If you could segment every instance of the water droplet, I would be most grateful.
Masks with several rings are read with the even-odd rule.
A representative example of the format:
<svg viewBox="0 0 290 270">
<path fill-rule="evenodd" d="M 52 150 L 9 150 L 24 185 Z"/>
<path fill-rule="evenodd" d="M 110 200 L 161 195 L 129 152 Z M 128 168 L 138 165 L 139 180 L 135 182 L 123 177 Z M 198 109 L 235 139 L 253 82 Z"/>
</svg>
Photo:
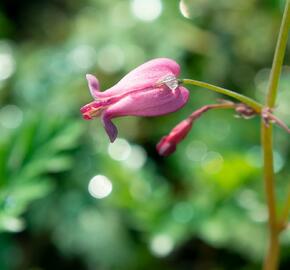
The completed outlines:
<svg viewBox="0 0 290 270">
<path fill-rule="evenodd" d="M 164 84 L 168 87 L 173 91 L 178 87 L 178 81 L 176 77 L 172 75 L 169 75 L 167 76 L 158 82 L 157 85 L 160 85 Z"/>
</svg>

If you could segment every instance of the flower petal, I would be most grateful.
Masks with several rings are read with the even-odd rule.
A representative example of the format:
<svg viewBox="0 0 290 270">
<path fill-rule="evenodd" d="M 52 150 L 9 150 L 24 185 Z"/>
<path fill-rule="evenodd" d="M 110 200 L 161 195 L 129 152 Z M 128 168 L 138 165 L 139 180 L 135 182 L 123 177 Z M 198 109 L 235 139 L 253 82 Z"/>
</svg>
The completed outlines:
<svg viewBox="0 0 290 270">
<path fill-rule="evenodd" d="M 98 79 L 94 76 L 90 74 L 87 74 L 86 77 L 90 91 L 91 94 L 94 99 L 97 99 L 98 98 L 98 94 L 102 92 L 99 91 L 99 83 Z"/>
<path fill-rule="evenodd" d="M 117 84 L 103 92 L 99 92 L 95 95 L 99 98 L 105 98 L 127 93 L 138 90 L 142 90 L 149 89 L 156 86 L 155 85 L 158 81 L 166 76 L 172 75 L 176 77 L 180 74 L 180 68 L 178 64 L 173 60 L 165 58 L 159 58 L 147 62 L 141 65 L 133 70 L 120 80 Z"/>
<path fill-rule="evenodd" d="M 106 109 L 106 113 L 110 115 L 111 118 L 122 116 L 157 116 L 167 114 L 176 111 L 185 105 L 189 97 L 189 93 L 187 89 L 183 87 L 179 87 L 174 95 L 171 90 L 167 88 L 153 89 L 143 92 L 137 92 L 133 94 L 127 96 L 121 99 L 117 102 L 111 105 Z"/>
<path fill-rule="evenodd" d="M 109 137 L 111 143 L 113 143 L 117 137 L 118 133 L 118 131 L 116 127 L 111 120 L 111 118 L 107 111 L 104 111 L 101 117 L 102 122 L 107 134 Z"/>
</svg>

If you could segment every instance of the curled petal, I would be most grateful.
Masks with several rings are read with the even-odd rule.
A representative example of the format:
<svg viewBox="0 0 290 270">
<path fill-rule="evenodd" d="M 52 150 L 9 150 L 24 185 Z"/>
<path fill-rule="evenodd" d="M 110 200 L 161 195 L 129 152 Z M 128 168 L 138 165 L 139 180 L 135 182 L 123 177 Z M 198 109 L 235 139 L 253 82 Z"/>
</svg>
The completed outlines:
<svg viewBox="0 0 290 270">
<path fill-rule="evenodd" d="M 102 122 L 106 132 L 109 137 L 111 143 L 113 143 L 117 137 L 118 133 L 118 131 L 116 127 L 111 120 L 110 116 L 106 113 L 108 112 L 104 112 L 101 117 Z"/>
<path fill-rule="evenodd" d="M 94 76 L 90 74 L 88 74 L 86 75 L 86 79 L 87 79 L 90 92 L 93 98 L 96 99 L 98 98 L 98 94 L 100 93 L 99 88 L 99 83 L 98 79 Z"/>
</svg>

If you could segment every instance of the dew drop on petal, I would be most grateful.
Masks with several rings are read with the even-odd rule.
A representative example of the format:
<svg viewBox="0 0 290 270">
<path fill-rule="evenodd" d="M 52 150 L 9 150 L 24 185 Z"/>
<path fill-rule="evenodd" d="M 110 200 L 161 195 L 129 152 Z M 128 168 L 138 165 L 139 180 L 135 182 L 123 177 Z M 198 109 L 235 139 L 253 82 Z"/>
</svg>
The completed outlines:
<svg viewBox="0 0 290 270">
<path fill-rule="evenodd" d="M 168 75 L 158 82 L 158 86 L 159 85 L 165 84 L 168 87 L 173 91 L 178 87 L 178 81 L 176 77 L 172 75 Z"/>
</svg>

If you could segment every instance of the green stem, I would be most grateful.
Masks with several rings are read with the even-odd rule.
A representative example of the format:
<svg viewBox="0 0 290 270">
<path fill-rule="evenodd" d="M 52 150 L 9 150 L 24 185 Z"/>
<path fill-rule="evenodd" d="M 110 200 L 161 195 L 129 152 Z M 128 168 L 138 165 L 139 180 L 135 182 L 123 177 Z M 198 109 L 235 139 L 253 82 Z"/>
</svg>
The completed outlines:
<svg viewBox="0 0 290 270">
<path fill-rule="evenodd" d="M 275 107 L 276 98 L 278 89 L 279 79 L 283 63 L 283 61 L 285 54 L 287 44 L 290 21 L 290 19 L 289 0 L 287 0 L 281 25 L 277 43 L 274 56 L 270 77 L 268 88 L 267 101 L 267 105 L 271 108 Z"/>
<path fill-rule="evenodd" d="M 257 113 L 260 113 L 263 107 L 263 105 L 250 98 L 243 95 L 227 89 L 210 84 L 205 82 L 189 79 L 181 79 L 180 81 L 184 84 L 188 84 L 197 86 L 208 89 L 215 92 L 226 95 L 240 101 L 241 102 L 249 106 L 254 109 Z"/>
<path fill-rule="evenodd" d="M 290 185 L 288 188 L 288 191 L 286 199 L 282 213 L 280 219 L 279 224 L 278 222 L 280 230 L 282 231 L 286 228 L 288 220 L 289 213 L 290 209 Z"/>
<path fill-rule="evenodd" d="M 265 189 L 267 200 L 268 209 L 269 225 L 269 241 L 267 254 L 264 263 L 264 270 L 276 270 L 278 265 L 279 255 L 279 232 L 277 227 L 276 207 L 275 192 L 274 177 L 273 162 L 272 139 L 272 123 L 268 127 L 262 119 L 262 130 L 261 134 L 263 152 L 264 166 L 264 177 Z"/>
<path fill-rule="evenodd" d="M 264 270 L 274 270 L 278 269 L 280 248 L 279 243 L 279 236 L 281 229 L 277 220 L 276 208 L 275 189 L 274 181 L 273 158 L 272 124 L 266 123 L 262 118 L 262 127 L 261 138 L 263 151 L 264 169 L 264 174 L 265 190 L 267 199 L 269 222 L 269 240 L 268 249 L 264 263 Z M 269 81 L 266 106 L 270 108 L 274 107 L 276 100 L 279 80 L 280 76 L 287 43 L 290 21 L 289 0 L 287 0 L 281 25 L 276 47 Z"/>
</svg>

